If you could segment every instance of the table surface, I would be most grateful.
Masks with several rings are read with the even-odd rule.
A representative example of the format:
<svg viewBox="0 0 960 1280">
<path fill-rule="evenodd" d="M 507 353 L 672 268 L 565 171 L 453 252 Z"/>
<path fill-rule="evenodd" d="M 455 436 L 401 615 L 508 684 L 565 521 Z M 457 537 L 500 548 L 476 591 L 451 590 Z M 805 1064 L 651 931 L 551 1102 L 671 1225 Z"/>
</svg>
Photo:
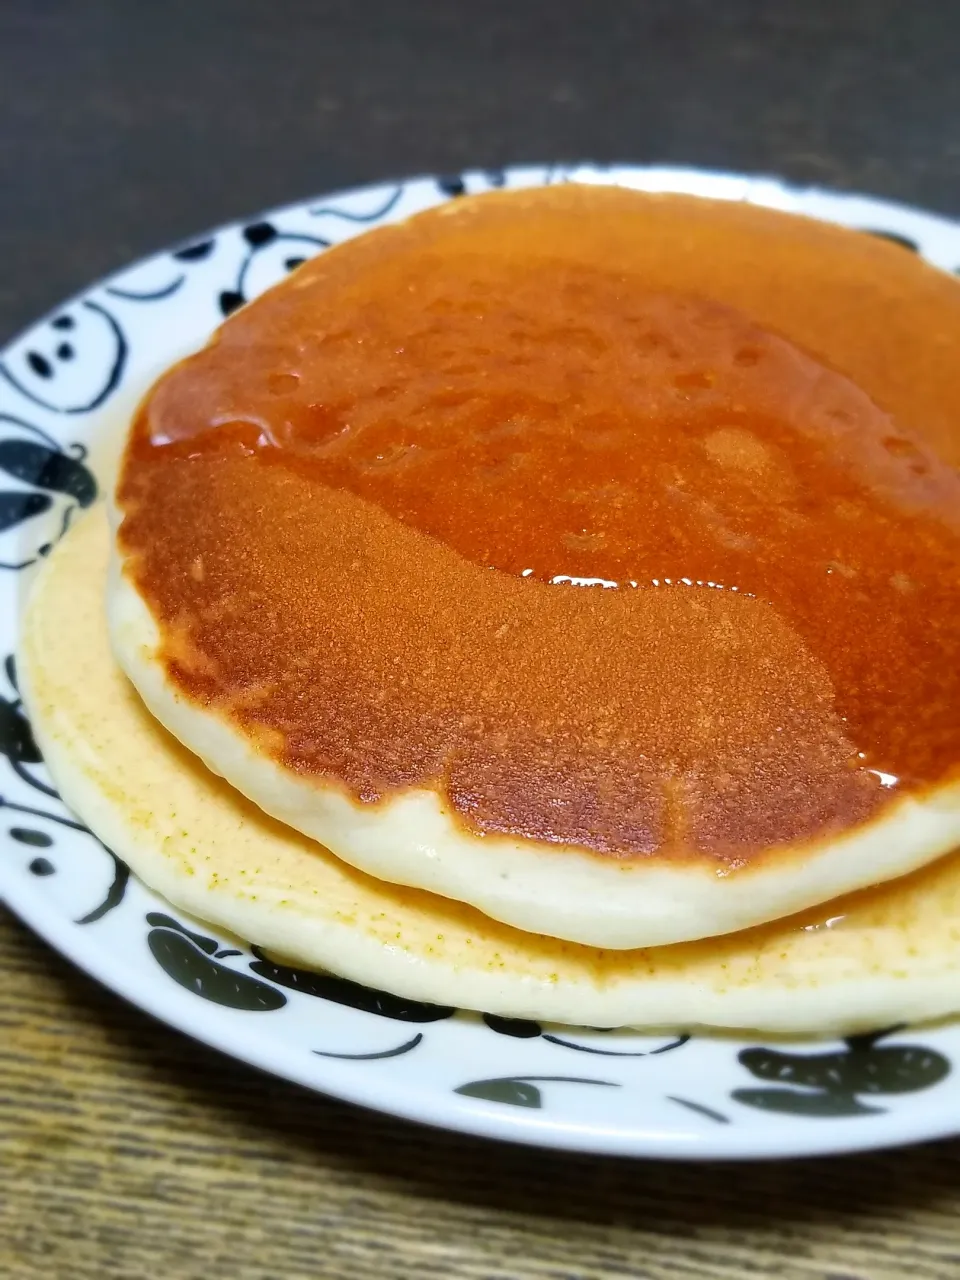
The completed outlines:
<svg viewBox="0 0 960 1280">
<path fill-rule="evenodd" d="M 150 4 L 119 0 L 1 0 L 0 18 L 0 341 L 98 274 L 220 221 L 335 187 L 405 173 L 548 159 L 628 159 L 780 173 L 795 180 L 871 192 L 959 213 L 960 7 L 956 0 L 493 0 L 470 7 L 436 0 L 171 0 Z M 570 1280 L 599 1276 L 897 1280 L 960 1275 L 960 1144 L 951 1142 L 884 1155 L 759 1166 L 688 1166 L 601 1160 L 509 1148 L 429 1131 L 346 1107 L 258 1074 L 163 1027 L 93 984 L 0 911 L 0 1276 L 21 1280 L 233 1277 L 237 1280 L 422 1276 Z"/>
</svg>

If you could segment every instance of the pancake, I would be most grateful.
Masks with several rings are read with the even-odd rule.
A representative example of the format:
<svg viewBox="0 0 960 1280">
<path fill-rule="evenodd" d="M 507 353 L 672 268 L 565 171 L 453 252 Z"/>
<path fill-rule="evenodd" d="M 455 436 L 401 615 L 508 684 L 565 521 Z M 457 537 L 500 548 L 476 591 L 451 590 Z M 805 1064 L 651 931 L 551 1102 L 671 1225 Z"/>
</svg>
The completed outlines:
<svg viewBox="0 0 960 1280">
<path fill-rule="evenodd" d="M 523 929 L 611 949 L 677 942 L 740 929 L 912 870 L 960 841 L 960 474 L 960 286 L 897 247 L 831 226 L 745 205 L 572 186 L 462 200 L 325 252 L 226 323 L 208 347 L 161 378 L 134 419 L 116 491 L 117 555 L 109 602 L 114 652 L 152 712 L 176 737 L 260 807 L 377 877 L 446 895 Z"/>
<path fill-rule="evenodd" d="M 153 719 L 112 658 L 103 607 L 109 540 L 103 508 L 96 508 L 80 521 L 41 569 L 26 613 L 17 666 L 35 732 L 56 783 L 76 813 L 147 882 L 178 907 L 303 966 L 319 967 L 404 997 L 514 1016 L 592 1026 L 743 1028 L 771 1032 L 832 1033 L 937 1017 L 960 1009 L 960 853 L 945 858 L 912 876 L 788 920 L 727 937 L 656 949 L 609 952 L 523 933 L 448 899 L 378 881 L 344 864 L 311 840 L 268 817 L 204 766 Z"/>
</svg>

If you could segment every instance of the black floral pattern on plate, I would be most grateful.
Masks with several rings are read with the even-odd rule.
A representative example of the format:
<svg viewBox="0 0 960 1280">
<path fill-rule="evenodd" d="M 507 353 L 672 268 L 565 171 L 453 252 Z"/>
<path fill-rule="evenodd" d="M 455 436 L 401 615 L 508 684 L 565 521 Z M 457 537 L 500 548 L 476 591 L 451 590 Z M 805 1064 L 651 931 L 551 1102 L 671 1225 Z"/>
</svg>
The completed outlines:
<svg viewBox="0 0 960 1280">
<path fill-rule="evenodd" d="M 540 1110 L 543 1105 L 543 1093 L 537 1086 L 542 1083 L 551 1083 L 596 1086 L 615 1088 L 622 1087 L 619 1082 L 581 1077 L 545 1075 L 525 1075 L 494 1078 L 472 1081 L 458 1087 L 454 1091 L 457 1095 L 513 1106 Z"/>
<path fill-rule="evenodd" d="M 411 1022 L 436 1021 L 453 1015 L 454 1010 L 404 999 L 326 974 L 294 968 L 271 961 L 255 946 L 251 948 L 255 958 L 248 966 L 255 977 L 217 962 L 244 954 L 241 950 L 220 947 L 216 939 L 197 933 L 165 913 L 151 912 L 145 918 L 151 927 L 147 937 L 148 947 L 160 966 L 175 982 L 205 999 L 227 1007 L 255 1012 L 274 1011 L 287 1005 L 287 997 L 277 986 L 390 1019 Z M 359 1052 L 313 1049 L 314 1056 L 345 1061 L 367 1062 L 398 1057 L 413 1051 L 424 1041 L 422 1032 L 383 1050 Z"/>
<path fill-rule="evenodd" d="M 215 939 L 194 932 L 169 915 L 159 912 L 149 912 L 145 920 L 151 927 L 147 935 L 147 945 L 158 964 L 176 983 L 204 999 L 225 1007 L 252 1012 L 270 1012 L 283 1008 L 287 1002 L 286 996 L 274 986 L 217 962 L 227 957 L 239 954 L 234 948 L 222 949 Z"/>
<path fill-rule="evenodd" d="M 14 655 L 9 654 L 4 661 L 4 673 L 14 696 L 10 699 L 0 695 L 0 754 L 6 758 L 16 776 L 30 787 L 49 799 L 60 801 L 59 793 L 34 774 L 28 766 L 42 765 L 42 757 L 20 700 Z M 123 901 L 129 878 L 129 868 L 82 823 L 59 814 L 14 802 L 0 793 L 0 807 L 20 815 L 36 818 L 89 836 L 96 841 L 112 861 L 114 870 L 112 881 L 103 900 L 78 920 L 78 925 L 95 923 Z M 35 847 L 50 847 L 55 843 L 50 835 L 33 827 L 13 826 L 7 833 L 18 843 Z M 55 869 L 48 859 L 35 859 L 30 868 L 35 875 L 52 874 Z M 40 864 L 50 869 L 41 871 L 35 869 Z"/>
<path fill-rule="evenodd" d="M 392 1020 L 414 1023 L 427 1023 L 448 1019 L 456 1012 L 454 1008 L 406 999 L 325 973 L 288 966 L 269 959 L 259 947 L 253 946 L 251 950 L 256 958 L 249 966 L 252 972 L 285 988 Z"/>
<path fill-rule="evenodd" d="M 659 1055 L 680 1048 L 692 1038 L 685 1033 L 675 1037 L 665 1044 L 651 1050 L 620 1050 L 580 1043 L 569 1037 L 544 1032 L 540 1023 L 528 1019 L 507 1018 L 486 1013 L 482 1015 L 483 1023 L 499 1034 L 521 1039 L 531 1039 L 540 1037 L 547 1042 L 563 1048 L 598 1056 L 635 1058 Z M 592 1029 L 600 1034 L 608 1034 L 610 1029 Z"/>
<path fill-rule="evenodd" d="M 30 772 L 28 767 L 42 764 L 42 757 L 23 707 L 20 696 L 14 654 L 7 654 L 3 664 L 4 673 L 13 697 L 0 696 L 0 755 L 5 757 L 16 775 L 31 788 L 51 798 L 60 799 L 57 792 Z"/>
<path fill-rule="evenodd" d="M 762 1110 L 816 1118 L 881 1114 L 885 1109 L 864 1102 L 862 1098 L 909 1093 L 926 1089 L 941 1082 L 950 1072 L 950 1063 L 940 1052 L 918 1045 L 881 1045 L 877 1042 L 903 1028 L 895 1027 L 868 1034 L 846 1037 L 844 1050 L 815 1053 L 796 1053 L 761 1047 L 741 1049 L 738 1061 L 758 1079 L 777 1082 L 774 1087 L 736 1089 L 731 1094 L 735 1101 Z"/>
<path fill-rule="evenodd" d="M 693 1113 L 718 1124 L 730 1124 L 729 1117 L 713 1108 L 693 1100 L 674 1095 L 665 1095 L 666 1100 L 674 1103 Z"/>
<path fill-rule="evenodd" d="M 407 1054 L 420 1046 L 424 1039 L 423 1033 L 417 1033 L 411 1038 L 396 1046 L 381 1051 L 357 1053 L 340 1052 L 313 1050 L 314 1055 L 324 1058 L 360 1062 L 381 1060 L 394 1058 Z"/>
<path fill-rule="evenodd" d="M 28 567 L 50 552 L 54 542 L 65 533 L 76 510 L 92 505 L 98 495 L 94 475 L 85 464 L 86 448 L 81 444 L 75 444 L 66 449 L 50 435 L 35 425 L 12 415 L 0 412 L 0 471 L 20 485 L 30 485 L 30 489 L 0 490 L 0 534 L 39 516 L 51 512 L 57 501 L 61 505 L 60 527 L 52 539 L 37 538 L 37 547 L 24 558 L 13 561 L 0 561 L 0 569 L 19 570 Z"/>
</svg>

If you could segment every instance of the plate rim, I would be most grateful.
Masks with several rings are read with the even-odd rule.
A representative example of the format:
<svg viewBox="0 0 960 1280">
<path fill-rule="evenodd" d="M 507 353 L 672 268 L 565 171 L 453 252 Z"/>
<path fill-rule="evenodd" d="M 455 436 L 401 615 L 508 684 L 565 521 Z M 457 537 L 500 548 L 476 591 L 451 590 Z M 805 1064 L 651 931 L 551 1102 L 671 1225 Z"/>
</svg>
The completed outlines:
<svg viewBox="0 0 960 1280">
<path fill-rule="evenodd" d="M 146 994 L 135 978 L 127 982 L 122 967 L 108 965 L 109 951 L 78 931 L 56 932 L 63 920 L 48 919 L 42 897 L 25 881 L 24 892 L 0 897 L 15 916 L 64 959 L 141 1012 L 196 1041 L 260 1071 L 345 1103 L 443 1131 L 527 1146 L 601 1156 L 702 1162 L 808 1158 L 876 1151 L 960 1135 L 960 1116 L 946 1124 L 932 1114 L 927 1121 L 909 1111 L 887 1111 L 870 1129 L 850 1127 L 851 1140 L 843 1142 L 833 1120 L 823 1119 L 824 1128 L 809 1128 L 810 1140 L 776 1141 L 780 1130 L 774 1125 L 763 1130 L 735 1126 L 675 1133 L 562 1122 L 551 1116 L 463 1097 L 455 1093 L 393 1086 L 385 1102 L 380 1077 L 350 1072 L 349 1065 L 324 1060 L 325 1084 L 320 1087 L 292 1054 L 288 1063 L 270 1060 L 270 1038 L 238 1028 L 227 1035 L 205 1022 L 203 1003 L 181 1004 L 179 986 L 148 988 Z M 721 1135 L 750 1135 L 747 1141 L 722 1142 Z"/>
</svg>

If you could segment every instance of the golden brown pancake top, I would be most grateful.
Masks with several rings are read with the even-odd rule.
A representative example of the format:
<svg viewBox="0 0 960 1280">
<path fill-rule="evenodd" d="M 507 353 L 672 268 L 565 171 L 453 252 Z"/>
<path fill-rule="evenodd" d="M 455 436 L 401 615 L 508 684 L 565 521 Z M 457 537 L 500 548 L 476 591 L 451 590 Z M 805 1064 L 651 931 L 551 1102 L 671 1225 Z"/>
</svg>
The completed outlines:
<svg viewBox="0 0 960 1280">
<path fill-rule="evenodd" d="M 569 186 L 460 201 L 324 254 L 227 322 L 209 346 L 165 375 L 146 399 L 133 426 L 118 489 L 127 571 L 160 624 L 167 673 L 184 694 L 228 717 L 285 765 L 372 803 L 408 788 L 431 786 L 470 829 L 569 843 L 607 855 L 703 856 L 740 865 L 768 847 L 833 833 L 869 818 L 895 798 L 940 782 L 960 765 L 960 343 L 960 286 L 900 249 L 867 236 L 748 206 Z"/>
</svg>

